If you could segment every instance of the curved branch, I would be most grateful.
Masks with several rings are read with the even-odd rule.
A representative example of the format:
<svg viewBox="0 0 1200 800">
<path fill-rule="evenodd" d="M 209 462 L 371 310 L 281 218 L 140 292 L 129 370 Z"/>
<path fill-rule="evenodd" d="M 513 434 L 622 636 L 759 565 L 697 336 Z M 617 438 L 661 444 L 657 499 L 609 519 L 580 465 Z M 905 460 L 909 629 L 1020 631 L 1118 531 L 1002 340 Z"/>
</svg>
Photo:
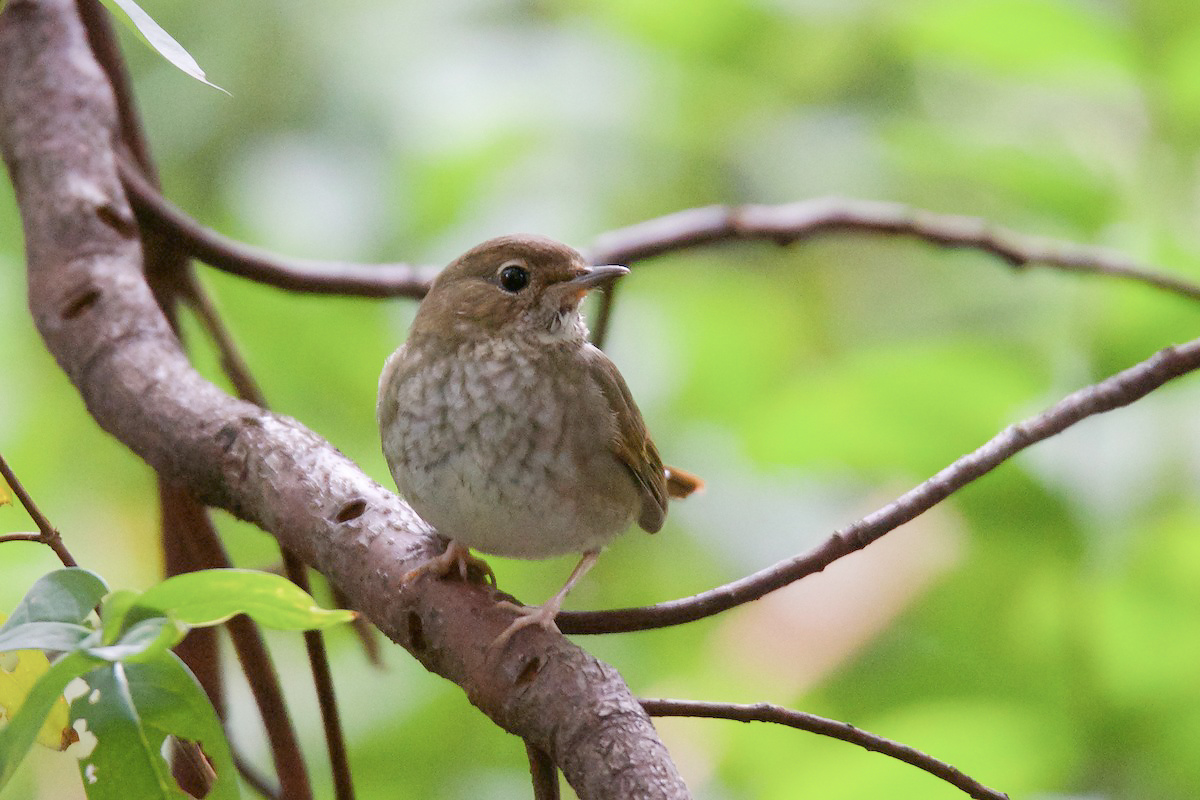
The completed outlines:
<svg viewBox="0 0 1200 800">
<path fill-rule="evenodd" d="M 1177 276 L 1148 268 L 1110 250 L 1025 235 L 992 224 L 980 218 L 931 212 L 896 203 L 828 197 L 777 205 L 708 206 L 681 211 L 600 235 L 587 254 L 593 263 L 627 264 L 673 252 L 735 240 L 769 240 L 783 246 L 824 233 L 838 231 L 908 236 L 949 248 L 970 248 L 992 254 L 1016 269 L 1031 266 L 1129 279 L 1200 302 L 1200 285 Z M 612 293 L 604 295 L 594 329 L 597 344 L 603 343 L 612 309 Z"/>
<path fill-rule="evenodd" d="M 824 233 L 838 231 L 910 236 L 947 248 L 968 248 L 990 253 L 1015 268 L 1034 266 L 1127 279 L 1200 301 L 1200 284 L 1145 266 L 1111 250 L 1026 235 L 994 225 L 981 218 L 931 212 L 898 203 L 827 197 L 778 205 L 750 204 L 735 206 L 716 205 L 684 210 L 599 235 L 587 254 L 590 262 L 628 264 L 673 252 L 735 240 L 769 240 L 784 246 Z M 374 265 L 290 259 L 234 241 L 200 225 L 165 199 L 132 164 L 121 161 L 121 177 L 136 212 L 148 223 L 179 237 L 194 256 L 219 269 L 269 285 L 295 291 L 374 297 L 422 297 L 438 268 L 395 264 Z M 612 307 L 613 292 L 605 292 L 596 327 L 598 341 L 603 339 Z"/>
<path fill-rule="evenodd" d="M 779 724 L 845 741 L 899 760 L 923 770 L 949 783 L 977 800 L 1008 800 L 1008 795 L 985 786 L 954 767 L 911 747 L 860 729 L 846 723 L 766 703 L 750 705 L 664 699 L 642 699 L 641 704 L 651 716 L 697 717 L 725 719 L 743 722 L 763 722 Z"/>
<path fill-rule="evenodd" d="M 1150 358 L 1100 382 L 1074 392 L 1040 414 L 1010 426 L 970 454 L 963 457 L 877 511 L 840 530 L 816 548 L 725 585 L 688 597 L 646 607 L 594 612 L 560 612 L 555 622 L 564 633 L 609 633 L 660 628 L 701 619 L 757 599 L 766 594 L 824 569 L 836 560 L 858 550 L 935 506 L 949 495 L 993 469 L 1030 445 L 1048 438 L 1086 418 L 1132 403 L 1169 381 L 1200 368 L 1200 338 L 1182 345 L 1163 349 Z"/>
<path fill-rule="evenodd" d="M 178 238 L 186 250 L 196 258 L 226 272 L 289 291 L 371 297 L 423 297 L 437 269 L 401 264 L 371 265 L 286 258 L 230 239 L 202 226 L 165 199 L 132 164 L 122 159 L 119 164 L 120 176 L 130 202 L 140 221 L 156 229 Z"/>
<path fill-rule="evenodd" d="M 616 672 L 553 632 L 532 629 L 489 659 L 488 646 L 511 621 L 486 588 L 450 581 L 422 581 L 402 587 L 400 577 L 430 557 L 435 540 L 430 529 L 393 494 L 383 489 L 328 443 L 296 421 L 228 396 L 192 369 L 144 280 L 136 220 L 124 197 L 113 151 L 117 124 L 111 90 L 92 57 L 71 0 L 8 0 L 0 17 L 0 141 L 22 214 L 28 262 L 29 305 L 45 344 L 77 388 L 96 421 L 169 480 L 203 500 L 262 526 L 302 559 L 327 575 L 383 632 L 406 648 L 428 669 L 464 687 L 470 701 L 500 726 L 547 752 L 582 798 L 686 798 L 688 793 L 649 719 Z"/>
<path fill-rule="evenodd" d="M 1200 301 L 1200 285 L 1167 273 L 1147 268 L 1118 253 L 1107 249 L 1025 235 L 992 224 L 981 218 L 931 212 L 896 203 L 828 197 L 777 205 L 708 206 L 679 212 L 600 235 L 589 254 L 597 262 L 628 263 L 676 251 L 732 240 L 765 239 L 784 245 L 832 231 L 862 232 L 915 237 L 947 248 L 970 248 L 992 254 L 1014 267 L 1034 266 L 1129 279 Z"/>
</svg>

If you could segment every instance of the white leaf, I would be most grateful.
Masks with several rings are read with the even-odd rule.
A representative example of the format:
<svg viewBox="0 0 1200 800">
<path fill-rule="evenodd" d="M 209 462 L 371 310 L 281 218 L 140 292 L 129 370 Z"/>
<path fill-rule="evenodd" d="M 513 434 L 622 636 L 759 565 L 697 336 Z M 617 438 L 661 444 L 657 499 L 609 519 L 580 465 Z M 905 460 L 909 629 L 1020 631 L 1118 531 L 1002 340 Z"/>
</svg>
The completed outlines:
<svg viewBox="0 0 1200 800">
<path fill-rule="evenodd" d="M 227 94 L 227 91 L 208 80 L 203 70 L 189 53 L 142 9 L 132 0 L 100 0 L 114 15 L 118 9 L 124 13 L 117 16 L 125 19 L 145 42 L 175 66 L 192 77 Z"/>
</svg>

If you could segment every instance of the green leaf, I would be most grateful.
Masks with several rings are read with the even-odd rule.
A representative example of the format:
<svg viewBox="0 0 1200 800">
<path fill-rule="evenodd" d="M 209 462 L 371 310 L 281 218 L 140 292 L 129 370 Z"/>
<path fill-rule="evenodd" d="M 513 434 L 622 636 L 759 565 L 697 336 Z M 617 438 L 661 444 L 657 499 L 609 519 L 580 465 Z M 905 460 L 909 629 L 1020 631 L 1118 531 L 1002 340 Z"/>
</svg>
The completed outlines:
<svg viewBox="0 0 1200 800">
<path fill-rule="evenodd" d="M 140 596 L 140 591 L 124 589 L 113 591 L 102 600 L 100 612 L 104 643 L 109 644 L 116 642 L 128 616 L 129 610 Z"/>
<path fill-rule="evenodd" d="M 136 622 L 113 644 L 89 648 L 87 652 L 95 657 L 114 662 L 121 661 L 140 661 L 156 657 L 182 639 L 185 631 L 173 621 L 165 617 L 156 616 Z"/>
<path fill-rule="evenodd" d="M 167 761 L 161 756 L 167 735 L 198 743 L 213 766 L 216 781 L 206 797 L 210 800 L 231 800 L 240 796 L 231 754 L 217 716 L 198 682 L 174 654 L 165 652 L 153 660 L 134 664 L 115 663 L 84 676 L 93 692 L 76 699 L 72 705 L 72 715 L 86 720 L 88 729 L 97 737 L 96 747 L 79 765 L 89 800 L 122 800 L 133 797 L 145 800 L 187 798 L 173 780 Z"/>
<path fill-rule="evenodd" d="M 1 630 L 7 630 L 30 622 L 49 621 L 81 623 L 109 590 L 104 580 L 91 571 L 80 568 L 65 568 L 50 573 L 37 580 L 17 606 Z"/>
<path fill-rule="evenodd" d="M 70 681 L 86 673 L 98 662 L 83 652 L 72 652 L 56 662 L 35 684 L 19 709 L 6 726 L 0 729 L 0 789 L 9 781 L 35 740 L 40 729 Z"/>
<path fill-rule="evenodd" d="M 172 64 L 190 76 L 227 94 L 227 91 L 208 80 L 204 71 L 190 54 L 140 7 L 132 0 L 101 0 L 111 13 L 125 21 L 147 45 L 158 52 Z"/>
<path fill-rule="evenodd" d="M 94 633 L 91 629 L 81 625 L 66 622 L 50 621 L 36 621 L 23 624 L 9 629 L 0 630 L 0 653 L 22 650 L 58 651 L 65 652 L 76 650 L 87 637 Z"/>
<path fill-rule="evenodd" d="M 144 592 L 134 605 L 132 609 L 152 609 L 168 615 L 177 622 L 193 627 L 204 627 L 219 624 L 240 613 L 245 613 L 267 627 L 285 630 L 305 630 L 323 628 L 353 620 L 354 612 L 341 610 L 333 611 L 320 608 L 310 595 L 283 577 L 260 571 L 240 569 L 214 569 L 194 572 L 170 578 Z"/>
</svg>

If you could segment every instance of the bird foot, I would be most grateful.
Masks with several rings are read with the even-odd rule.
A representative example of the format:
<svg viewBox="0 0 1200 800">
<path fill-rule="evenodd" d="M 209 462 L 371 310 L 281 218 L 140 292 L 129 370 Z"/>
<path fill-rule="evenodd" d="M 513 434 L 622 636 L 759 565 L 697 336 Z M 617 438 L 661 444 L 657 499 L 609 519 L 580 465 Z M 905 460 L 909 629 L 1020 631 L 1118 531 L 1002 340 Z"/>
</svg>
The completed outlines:
<svg viewBox="0 0 1200 800">
<path fill-rule="evenodd" d="M 486 561 L 471 554 L 468 548 L 451 539 L 443 552 L 406 573 L 402 579 L 402 584 L 406 585 L 428 574 L 432 574 L 436 579 L 447 575 L 456 568 L 461 579 L 467 583 L 472 572 L 482 576 L 482 581 L 496 586 L 495 574 Z"/>
<path fill-rule="evenodd" d="M 560 610 L 567 595 L 574 586 L 595 564 L 599 554 L 599 550 L 590 550 L 585 552 L 563 587 L 545 603 L 540 606 L 525 606 L 502 600 L 498 602 L 498 606 L 516 612 L 518 616 L 489 646 L 489 651 L 501 651 L 513 635 L 526 627 L 534 625 L 560 633 L 554 621 Z"/>
<path fill-rule="evenodd" d="M 498 607 L 516 612 L 517 616 L 513 621 L 489 646 L 489 650 L 498 652 L 503 650 L 512 636 L 524 628 L 536 625 L 546 630 L 559 631 L 554 621 L 561 607 L 561 601 L 557 603 L 552 601 L 540 606 L 526 606 L 503 600 L 497 602 Z"/>
</svg>

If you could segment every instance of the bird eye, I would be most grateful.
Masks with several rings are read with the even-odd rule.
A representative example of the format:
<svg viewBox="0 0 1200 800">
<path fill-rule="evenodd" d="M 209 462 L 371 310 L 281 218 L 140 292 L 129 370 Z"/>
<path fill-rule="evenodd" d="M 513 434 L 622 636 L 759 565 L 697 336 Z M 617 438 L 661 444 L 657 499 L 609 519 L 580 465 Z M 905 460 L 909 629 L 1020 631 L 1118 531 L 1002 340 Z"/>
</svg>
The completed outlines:
<svg viewBox="0 0 1200 800">
<path fill-rule="evenodd" d="M 513 293 L 519 292 L 529 284 L 529 273 L 525 268 L 514 265 L 510 265 L 503 268 L 499 274 L 499 282 L 501 287 L 506 291 Z"/>
</svg>

